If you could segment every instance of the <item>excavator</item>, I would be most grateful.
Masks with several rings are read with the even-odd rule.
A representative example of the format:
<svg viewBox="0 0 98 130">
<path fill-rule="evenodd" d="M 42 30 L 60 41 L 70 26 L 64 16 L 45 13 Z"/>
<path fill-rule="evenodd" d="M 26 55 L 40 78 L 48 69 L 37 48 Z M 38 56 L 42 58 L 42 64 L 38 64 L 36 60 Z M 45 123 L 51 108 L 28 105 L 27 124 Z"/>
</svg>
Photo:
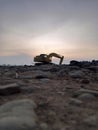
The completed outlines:
<svg viewBox="0 0 98 130">
<path fill-rule="evenodd" d="M 41 54 L 35 57 L 34 58 L 34 62 L 38 62 L 42 63 L 47 64 L 52 62 L 52 57 L 60 58 L 59 66 L 60 65 L 61 65 L 63 61 L 64 57 L 65 56 L 62 56 L 56 53 L 49 53 L 51 54 L 46 55 L 48 54 Z"/>
</svg>

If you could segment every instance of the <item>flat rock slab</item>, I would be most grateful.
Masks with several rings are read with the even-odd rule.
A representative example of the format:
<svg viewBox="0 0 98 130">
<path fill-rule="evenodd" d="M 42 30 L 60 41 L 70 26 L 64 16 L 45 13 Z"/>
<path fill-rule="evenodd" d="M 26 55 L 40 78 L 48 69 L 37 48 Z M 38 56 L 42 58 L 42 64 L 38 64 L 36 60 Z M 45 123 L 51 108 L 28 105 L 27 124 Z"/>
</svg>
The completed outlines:
<svg viewBox="0 0 98 130">
<path fill-rule="evenodd" d="M 23 99 L 21 100 L 17 100 L 9 102 L 5 104 L 0 107 L 0 130 L 36 130 L 37 128 L 37 117 L 34 111 L 35 107 L 36 109 L 36 104 L 31 100 L 27 99 Z"/>
<path fill-rule="evenodd" d="M 74 93 L 74 96 L 78 96 L 84 93 L 93 94 L 91 95 L 98 96 L 98 91 L 96 90 L 83 89 L 81 89 L 77 91 Z"/>
<path fill-rule="evenodd" d="M 0 85 L 0 95 L 8 95 L 18 93 L 21 91 L 20 86 L 16 83 L 12 83 L 10 84 L 4 85 Z"/>
</svg>

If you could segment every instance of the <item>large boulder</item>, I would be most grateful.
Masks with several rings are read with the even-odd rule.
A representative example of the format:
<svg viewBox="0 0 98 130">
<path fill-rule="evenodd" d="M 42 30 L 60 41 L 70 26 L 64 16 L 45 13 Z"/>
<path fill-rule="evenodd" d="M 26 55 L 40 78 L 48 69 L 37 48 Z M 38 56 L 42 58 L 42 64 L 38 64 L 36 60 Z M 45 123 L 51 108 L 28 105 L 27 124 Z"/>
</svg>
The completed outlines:
<svg viewBox="0 0 98 130">
<path fill-rule="evenodd" d="M 37 117 L 34 111 L 34 108 L 36 108 L 36 104 L 31 100 L 27 99 L 23 99 L 21 100 L 17 100 L 9 102 L 5 104 L 0 107 L 0 130 L 36 130 L 37 128 Z"/>
</svg>

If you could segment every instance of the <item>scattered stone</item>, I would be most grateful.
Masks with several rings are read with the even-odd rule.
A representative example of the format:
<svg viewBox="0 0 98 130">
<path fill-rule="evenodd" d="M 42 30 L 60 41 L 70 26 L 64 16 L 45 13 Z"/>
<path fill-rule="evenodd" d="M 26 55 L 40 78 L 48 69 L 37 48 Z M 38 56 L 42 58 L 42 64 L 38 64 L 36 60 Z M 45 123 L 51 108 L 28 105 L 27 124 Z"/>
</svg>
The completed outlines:
<svg viewBox="0 0 98 130">
<path fill-rule="evenodd" d="M 49 103 L 47 102 L 43 102 L 45 101 L 41 102 L 38 104 L 38 107 L 43 108 L 45 108 L 49 106 Z"/>
<path fill-rule="evenodd" d="M 98 81 L 98 71 L 94 76 L 94 80 L 97 81 Z"/>
<path fill-rule="evenodd" d="M 19 77 L 17 78 L 22 79 L 32 79 L 34 77 L 31 75 L 19 75 Z"/>
<path fill-rule="evenodd" d="M 41 80 L 41 81 L 46 83 L 51 80 L 47 78 L 43 78 L 39 80 Z"/>
<path fill-rule="evenodd" d="M 21 92 L 20 86 L 16 83 L 11 83 L 13 84 L 9 84 L 0 86 L 0 95 L 8 95 L 17 93 Z"/>
<path fill-rule="evenodd" d="M 92 94 L 88 93 L 82 93 L 84 94 L 80 94 L 78 97 L 78 99 L 83 100 L 81 101 L 90 100 L 88 101 L 93 100 L 95 99 L 95 96 Z"/>
<path fill-rule="evenodd" d="M 74 93 L 74 96 L 79 96 L 80 94 L 87 93 L 91 94 L 95 96 L 98 96 L 98 91 L 86 89 L 84 89 L 83 88 L 79 90 Z"/>
<path fill-rule="evenodd" d="M 89 118 L 84 119 L 84 121 L 83 122 L 87 125 L 93 127 L 91 126 L 95 127 L 98 126 L 98 117 L 96 115 L 92 115 L 92 116 L 87 117 Z"/>
<path fill-rule="evenodd" d="M 83 78 L 84 77 L 84 73 L 80 70 L 75 70 L 70 72 L 69 71 L 69 76 L 71 76 L 73 78 Z"/>
<path fill-rule="evenodd" d="M 15 72 L 13 71 L 8 71 L 3 74 L 8 77 L 13 78 L 15 77 Z"/>
<path fill-rule="evenodd" d="M 70 98 L 69 101 L 70 106 L 71 105 L 80 106 L 83 102 L 81 100 L 73 98 Z"/>
<path fill-rule="evenodd" d="M 88 69 L 94 72 L 98 72 L 98 66 L 92 66 L 88 67 Z"/>
<path fill-rule="evenodd" d="M 85 89 L 86 87 L 87 86 L 81 85 L 80 87 Z"/>
<path fill-rule="evenodd" d="M 91 82 L 87 79 L 84 79 L 80 82 L 83 84 L 89 84 Z"/>
<path fill-rule="evenodd" d="M 41 130 L 50 130 L 49 126 L 45 123 L 41 123 L 40 126 Z"/>
<path fill-rule="evenodd" d="M 19 74 L 20 73 L 16 72 L 15 77 L 16 79 L 19 78 Z"/>
<path fill-rule="evenodd" d="M 21 88 L 21 92 L 25 94 L 28 93 L 28 94 L 32 93 L 36 90 L 35 86 L 34 88 L 30 86 L 22 86 Z"/>
<path fill-rule="evenodd" d="M 69 71 L 69 67 L 65 66 L 60 66 L 62 67 L 57 70 L 59 71 L 55 71 L 56 75 L 60 78 L 61 77 L 65 77 L 67 75 Z"/>
<path fill-rule="evenodd" d="M 47 76 L 43 75 L 38 75 L 34 78 L 39 79 L 44 79 L 49 78 Z"/>
</svg>

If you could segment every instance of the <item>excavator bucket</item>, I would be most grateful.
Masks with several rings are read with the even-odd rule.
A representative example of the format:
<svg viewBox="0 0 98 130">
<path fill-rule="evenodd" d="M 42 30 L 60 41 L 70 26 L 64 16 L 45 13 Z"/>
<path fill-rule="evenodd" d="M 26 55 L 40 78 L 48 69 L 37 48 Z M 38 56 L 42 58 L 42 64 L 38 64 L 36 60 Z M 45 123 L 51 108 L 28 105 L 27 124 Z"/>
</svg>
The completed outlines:
<svg viewBox="0 0 98 130">
<path fill-rule="evenodd" d="M 64 57 L 65 56 L 62 56 L 59 64 L 60 66 L 62 64 Z"/>
</svg>

